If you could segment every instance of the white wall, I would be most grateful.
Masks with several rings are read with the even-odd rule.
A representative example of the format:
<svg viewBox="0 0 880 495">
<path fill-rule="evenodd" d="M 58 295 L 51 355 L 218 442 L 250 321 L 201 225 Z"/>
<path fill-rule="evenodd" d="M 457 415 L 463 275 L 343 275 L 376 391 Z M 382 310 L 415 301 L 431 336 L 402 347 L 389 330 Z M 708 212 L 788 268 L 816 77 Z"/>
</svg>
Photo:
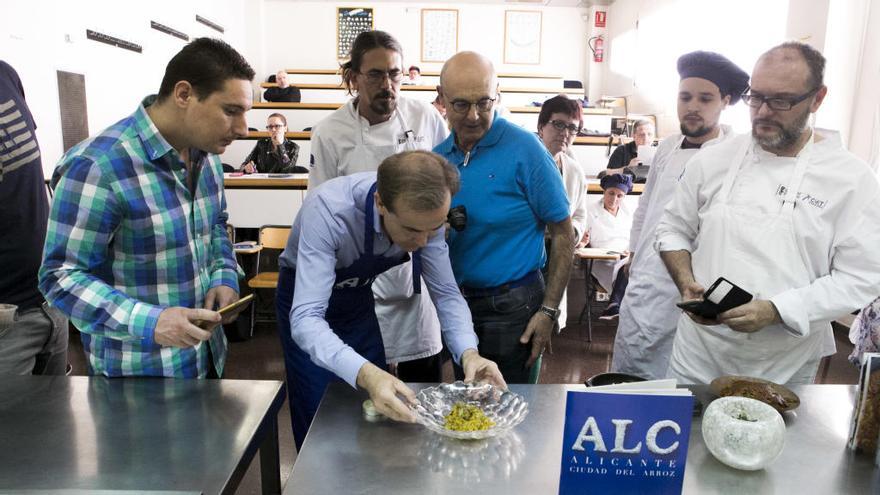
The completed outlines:
<svg viewBox="0 0 880 495">
<path fill-rule="evenodd" d="M 528 4 L 469 4 L 402 2 L 361 2 L 347 3 L 282 0 L 265 0 L 264 33 L 269 40 L 266 44 L 266 64 L 260 74 L 263 78 L 281 68 L 336 69 L 338 65 L 335 56 L 336 32 L 336 7 L 344 5 L 354 5 L 374 8 L 374 25 L 376 29 L 387 31 L 400 41 L 404 50 L 404 65 L 419 65 L 422 70 L 438 70 L 443 66 L 439 63 L 424 63 L 420 61 L 421 8 L 457 8 L 459 12 L 459 50 L 475 50 L 491 58 L 499 72 L 540 73 L 563 75 L 566 79 L 583 79 L 586 48 L 586 25 L 580 16 L 589 12 L 582 8 L 532 6 Z M 534 10 L 542 12 L 542 53 L 540 65 L 503 64 L 504 10 Z"/>
<path fill-rule="evenodd" d="M 658 118 L 658 129 L 661 136 L 677 132 L 678 122 L 675 104 L 679 79 L 675 63 L 682 54 L 697 50 L 715 51 L 723 54 L 749 73 L 760 54 L 768 48 L 786 39 L 786 23 L 789 0 L 740 0 L 733 2 L 694 0 L 619 0 L 608 7 L 606 45 L 608 49 L 604 65 L 602 91 L 612 95 L 628 95 L 630 113 L 655 114 Z M 749 128 L 747 108 L 740 104 L 725 111 L 721 122 L 733 125 L 738 132 Z M 807 15 L 799 10 L 794 15 Z"/>
<path fill-rule="evenodd" d="M 34 0 L 27 2 L 4 2 L 0 34 L 1 57 L 15 68 L 22 79 L 28 103 L 38 125 L 37 135 L 40 143 L 45 174 L 49 177 L 63 151 L 56 71 L 62 70 L 85 75 L 89 131 L 95 134 L 134 111 L 142 98 L 148 94 L 157 92 L 167 62 L 186 43 L 151 28 L 150 21 L 155 20 L 187 34 L 192 38 L 201 36 L 220 37 L 240 50 L 247 58 L 250 46 L 246 41 L 244 18 L 251 3 L 246 0 L 154 0 L 150 2 L 95 0 L 84 2 L 53 0 Z M 143 47 L 142 53 L 128 51 L 86 39 L 86 29 L 91 29 L 136 43 Z M 223 26 L 227 30 L 222 34 L 194 21 L 197 13 Z"/>
</svg>

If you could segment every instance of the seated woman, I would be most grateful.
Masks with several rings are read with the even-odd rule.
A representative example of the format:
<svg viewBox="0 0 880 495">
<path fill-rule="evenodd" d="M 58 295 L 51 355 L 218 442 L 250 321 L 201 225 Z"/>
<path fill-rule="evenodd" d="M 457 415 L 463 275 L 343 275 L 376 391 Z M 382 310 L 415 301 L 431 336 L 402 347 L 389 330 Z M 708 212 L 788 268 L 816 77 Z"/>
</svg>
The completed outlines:
<svg viewBox="0 0 880 495">
<path fill-rule="evenodd" d="M 242 163 L 241 171 L 245 173 L 309 173 L 307 168 L 296 165 L 299 150 L 299 146 L 292 141 L 286 139 L 287 125 L 286 119 L 281 113 L 273 113 L 268 118 L 266 129 L 270 132 L 270 137 L 259 139 L 255 147 Z"/>
<path fill-rule="evenodd" d="M 628 254 L 629 236 L 632 224 L 632 212 L 622 199 L 632 190 L 632 179 L 629 175 L 613 174 L 602 178 L 600 184 L 604 192 L 602 197 L 597 200 L 587 200 L 587 224 L 586 231 L 579 246 L 587 245 L 621 253 L 621 260 L 616 262 L 596 261 L 593 265 L 592 274 L 603 288 L 611 293 L 608 306 L 603 312 L 599 319 L 613 319 L 618 316 L 620 303 L 623 297 L 628 280 L 627 272 L 621 269 Z"/>
<path fill-rule="evenodd" d="M 622 173 L 621 168 L 629 166 L 635 166 L 639 164 L 638 151 L 638 146 L 647 146 L 652 145 L 655 137 L 655 131 L 653 123 L 648 120 L 639 120 L 634 123 L 633 132 L 633 141 L 617 147 L 610 156 L 607 166 L 607 174 Z"/>
<path fill-rule="evenodd" d="M 571 153 L 571 147 L 582 126 L 583 111 L 578 102 L 563 95 L 559 95 L 544 101 L 538 119 L 538 135 L 553 158 L 561 174 L 570 206 L 570 211 L 575 239 L 580 239 L 586 229 L 586 200 L 587 202 L 585 176 L 581 167 Z M 559 307 L 560 311 L 558 322 L 560 329 L 566 327 L 567 311 L 567 296 L 564 292 Z"/>
</svg>

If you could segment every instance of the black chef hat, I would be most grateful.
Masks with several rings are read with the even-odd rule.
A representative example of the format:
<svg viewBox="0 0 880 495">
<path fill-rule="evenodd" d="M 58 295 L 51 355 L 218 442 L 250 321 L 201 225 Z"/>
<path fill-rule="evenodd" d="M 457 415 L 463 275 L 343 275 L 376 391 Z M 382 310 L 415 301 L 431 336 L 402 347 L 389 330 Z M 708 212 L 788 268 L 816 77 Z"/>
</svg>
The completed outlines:
<svg viewBox="0 0 880 495">
<path fill-rule="evenodd" d="M 677 67 L 681 79 L 693 77 L 705 79 L 715 84 L 719 89 L 722 97 L 731 95 L 730 104 L 734 104 L 739 101 L 741 95 L 748 87 L 749 75 L 728 59 L 722 55 L 717 53 L 704 51 L 695 51 L 681 56 L 678 60 Z"/>
<path fill-rule="evenodd" d="M 600 185 L 603 190 L 613 187 L 619 189 L 627 194 L 632 190 L 633 180 L 630 175 L 618 174 L 611 174 L 603 177 L 600 181 Z"/>
</svg>

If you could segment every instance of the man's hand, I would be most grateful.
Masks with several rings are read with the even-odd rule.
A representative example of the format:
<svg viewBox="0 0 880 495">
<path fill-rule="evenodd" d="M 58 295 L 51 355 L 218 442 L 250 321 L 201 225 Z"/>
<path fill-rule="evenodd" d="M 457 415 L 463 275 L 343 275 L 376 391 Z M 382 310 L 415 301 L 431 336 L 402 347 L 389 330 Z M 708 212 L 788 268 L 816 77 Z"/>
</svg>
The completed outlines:
<svg viewBox="0 0 880 495">
<path fill-rule="evenodd" d="M 691 281 L 682 285 L 681 295 L 682 299 L 682 302 L 697 301 L 702 301 L 705 288 L 695 281 Z M 715 325 L 720 324 L 718 320 L 704 318 L 694 313 L 687 311 L 684 312 L 695 322 L 702 325 Z"/>
<path fill-rule="evenodd" d="M 532 345 L 532 351 L 526 365 L 529 369 L 546 349 L 550 348 L 550 340 L 554 323 L 547 315 L 538 310 L 531 318 L 524 332 L 520 338 L 520 343 L 527 344 L 531 339 Z"/>
<path fill-rule="evenodd" d="M 216 308 L 219 309 L 235 302 L 239 299 L 238 293 L 233 289 L 224 285 L 219 285 L 209 290 L 206 295 L 204 304 L 204 308 L 212 311 Z M 225 315 L 222 320 L 222 323 L 227 324 L 233 322 L 244 308 L 242 307 Z"/>
<path fill-rule="evenodd" d="M 587 229 L 578 243 L 576 247 L 579 248 L 589 245 L 590 241 L 590 234 L 591 230 Z"/>
<path fill-rule="evenodd" d="M 221 321 L 221 315 L 215 311 L 211 311 L 204 309 L 194 309 L 179 307 L 172 307 L 161 311 L 154 333 L 154 340 L 158 345 L 184 348 L 194 346 L 200 342 L 208 340 L 211 336 L 212 332 L 199 327 L 198 323 L 210 322 L 215 325 Z"/>
<path fill-rule="evenodd" d="M 770 300 L 754 300 L 746 304 L 731 309 L 718 315 L 718 321 L 729 326 L 733 330 L 740 332 L 750 333 L 758 331 L 772 324 L 780 323 L 782 320 L 776 308 Z"/>
<path fill-rule="evenodd" d="M 243 166 L 241 170 L 245 173 L 247 174 L 251 174 L 256 172 L 256 168 L 254 162 L 248 162 L 247 164 Z"/>
<path fill-rule="evenodd" d="M 461 359 L 462 368 L 464 372 L 464 382 L 487 382 L 502 389 L 507 389 L 506 383 L 496 363 L 481 356 L 476 349 L 468 349 L 462 354 Z"/>
<path fill-rule="evenodd" d="M 357 385 L 367 390 L 378 412 L 394 420 L 412 423 L 416 421 L 415 413 L 401 399 L 398 394 L 410 405 L 417 404 L 415 393 L 400 380 L 371 363 L 367 362 L 360 369 L 357 376 Z"/>
</svg>

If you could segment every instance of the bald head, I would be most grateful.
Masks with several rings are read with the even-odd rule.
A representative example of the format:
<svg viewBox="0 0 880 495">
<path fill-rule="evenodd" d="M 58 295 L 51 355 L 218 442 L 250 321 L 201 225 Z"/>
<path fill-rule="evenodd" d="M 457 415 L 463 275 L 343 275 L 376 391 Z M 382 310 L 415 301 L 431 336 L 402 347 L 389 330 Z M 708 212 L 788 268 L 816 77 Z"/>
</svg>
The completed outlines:
<svg viewBox="0 0 880 495">
<path fill-rule="evenodd" d="M 780 44 L 764 53 L 757 61 L 755 71 L 760 68 L 772 70 L 779 73 L 792 73 L 805 76 L 804 87 L 810 89 L 818 88 L 823 85 L 825 62 L 824 56 L 816 49 L 805 43 L 792 41 Z"/>
<path fill-rule="evenodd" d="M 478 53 L 470 51 L 464 51 L 456 54 L 446 61 L 441 71 L 440 80 L 440 85 L 455 84 L 463 82 L 467 83 L 491 85 L 493 87 L 497 86 L 497 76 L 492 62 L 486 57 Z"/>
<path fill-rule="evenodd" d="M 497 77 L 493 65 L 489 59 L 475 52 L 460 52 L 452 57 L 445 63 L 441 72 L 440 84 L 437 88 L 447 112 L 447 119 L 452 129 L 456 143 L 462 150 L 469 151 L 477 141 L 485 135 L 491 127 L 494 119 L 494 106 L 498 97 L 498 86 Z"/>
</svg>

